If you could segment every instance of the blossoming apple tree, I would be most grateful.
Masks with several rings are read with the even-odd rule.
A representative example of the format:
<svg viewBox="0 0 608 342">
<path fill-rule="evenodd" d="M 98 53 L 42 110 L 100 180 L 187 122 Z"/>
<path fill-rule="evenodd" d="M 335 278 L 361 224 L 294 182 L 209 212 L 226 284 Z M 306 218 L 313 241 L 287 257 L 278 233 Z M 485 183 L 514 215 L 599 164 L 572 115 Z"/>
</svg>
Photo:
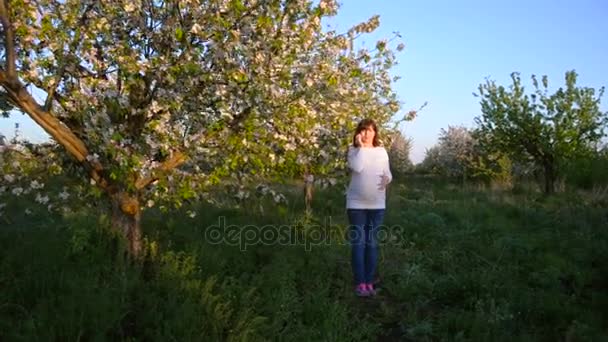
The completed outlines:
<svg viewBox="0 0 608 342">
<path fill-rule="evenodd" d="M 13 106 L 33 119 L 61 146 L 79 167 L 82 181 L 101 190 L 109 200 L 113 226 L 127 238 L 130 255 L 138 256 L 142 249 L 140 219 L 142 207 L 168 201 L 178 203 L 185 198 L 199 197 L 212 185 L 222 181 L 243 184 L 256 179 L 299 175 L 305 170 L 329 178 L 341 165 L 345 149 L 356 120 L 370 116 L 385 124 L 401 107 L 392 87 L 391 69 L 396 62 L 391 40 L 382 40 L 369 49 L 354 49 L 358 37 L 377 29 L 380 18 L 374 17 L 343 32 L 322 29 L 322 19 L 337 14 L 338 6 L 335 0 L 208 0 L 127 0 L 105 1 L 77 0 L 0 0 L 0 81 L 5 99 Z"/>
</svg>

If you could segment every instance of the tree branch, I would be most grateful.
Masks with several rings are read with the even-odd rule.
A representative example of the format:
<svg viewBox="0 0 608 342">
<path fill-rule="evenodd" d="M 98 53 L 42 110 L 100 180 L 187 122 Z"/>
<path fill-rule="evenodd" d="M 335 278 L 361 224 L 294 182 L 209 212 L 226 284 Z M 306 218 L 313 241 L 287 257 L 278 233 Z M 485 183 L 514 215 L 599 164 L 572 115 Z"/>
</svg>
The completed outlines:
<svg viewBox="0 0 608 342">
<path fill-rule="evenodd" d="M 14 38 L 14 34 L 12 26 L 10 22 L 8 11 L 9 6 L 8 4 L 8 0 L 0 0 L 0 21 L 4 30 L 5 38 L 6 63 L 5 68 L 8 79 L 16 79 L 16 55 Z"/>
<path fill-rule="evenodd" d="M 51 110 L 55 92 L 60 83 L 67 66 L 70 58 L 77 48 L 81 41 L 81 27 L 86 27 L 86 17 L 89 11 L 93 8 L 93 4 L 89 4 L 85 9 L 80 19 L 72 42 L 70 45 L 67 55 L 64 55 L 60 63 L 59 69 L 56 74 L 53 82 L 47 91 L 47 98 L 44 105 L 44 110 L 48 112 Z"/>
<path fill-rule="evenodd" d="M 102 177 L 102 165 L 98 162 L 87 160 L 88 151 L 84 143 L 68 128 L 58 119 L 49 112 L 44 110 L 27 91 L 22 83 L 16 78 L 10 78 L 4 70 L 0 69 L 0 84 L 4 88 L 9 99 L 25 113 L 26 113 L 54 139 L 60 144 L 65 147 L 67 151 L 89 171 L 91 176 L 97 183 L 101 187 L 105 189 L 109 186 L 108 182 Z"/>
<path fill-rule="evenodd" d="M 153 171 L 153 175 L 145 178 L 138 179 L 135 184 L 136 189 L 140 190 L 144 188 L 155 181 L 159 179 L 161 173 L 169 171 L 181 165 L 188 159 L 186 155 L 179 151 L 175 152 L 171 158 L 163 162 L 160 167 Z"/>
</svg>

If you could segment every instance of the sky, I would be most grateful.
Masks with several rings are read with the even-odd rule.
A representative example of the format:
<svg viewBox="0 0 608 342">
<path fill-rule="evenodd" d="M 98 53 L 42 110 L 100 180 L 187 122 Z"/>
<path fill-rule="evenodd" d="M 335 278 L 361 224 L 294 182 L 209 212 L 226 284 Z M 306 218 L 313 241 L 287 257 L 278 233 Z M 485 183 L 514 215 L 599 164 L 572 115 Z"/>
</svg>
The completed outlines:
<svg viewBox="0 0 608 342">
<path fill-rule="evenodd" d="M 380 27 L 364 41 L 366 47 L 374 47 L 376 39 L 391 38 L 393 30 L 399 32 L 406 47 L 398 56 L 399 64 L 392 73 L 403 77 L 393 86 L 403 104 L 403 111 L 415 109 L 428 102 L 416 119 L 401 126 L 402 133 L 413 140 L 411 159 L 416 163 L 422 161 L 426 150 L 435 144 L 442 128 L 461 125 L 474 128 L 474 117 L 481 115 L 479 99 L 472 95 L 487 78 L 506 86 L 511 84 L 510 73 L 519 71 L 525 86 L 531 89 L 530 75 L 547 75 L 550 87 L 564 86 L 564 72 L 574 69 L 579 74 L 577 85 L 598 88 L 608 84 L 608 1 L 602 0 L 511 0 L 507 1 L 483 0 L 438 1 L 434 0 L 343 0 L 337 16 L 326 22 L 339 32 L 345 31 L 351 26 L 376 14 L 380 15 Z M 608 110 L 608 99 L 603 97 L 602 110 Z"/>
<path fill-rule="evenodd" d="M 608 19 L 608 0 L 512 0 L 508 1 L 486 0 L 435 1 L 431 0 L 342 0 L 338 15 L 325 21 L 325 25 L 342 32 L 376 14 L 380 15 L 380 27 L 372 33 L 360 38 L 359 46 L 373 47 L 378 39 L 390 38 L 398 31 L 406 48 L 397 55 L 398 64 L 392 72 L 402 78 L 393 85 L 406 112 L 428 103 L 415 120 L 405 123 L 400 127 L 405 136 L 414 140 L 410 158 L 416 163 L 422 161 L 426 150 L 435 144 L 441 131 L 451 125 L 473 127 L 475 117 L 480 115 L 479 99 L 473 96 L 479 85 L 489 79 L 506 86 L 511 83 L 510 76 L 511 72 L 520 72 L 525 85 L 531 87 L 530 75 L 548 75 L 549 86 L 558 87 L 564 84 L 564 73 L 574 69 L 579 75 L 577 85 L 598 88 L 608 85 Z M 14 114 L 8 119 L 0 119 L 0 133 L 10 138 L 13 134 L 15 123 L 19 123 L 22 136 L 34 142 L 43 141 L 47 135 L 23 114 Z M 608 99 L 603 97 L 602 110 L 608 110 Z"/>
</svg>

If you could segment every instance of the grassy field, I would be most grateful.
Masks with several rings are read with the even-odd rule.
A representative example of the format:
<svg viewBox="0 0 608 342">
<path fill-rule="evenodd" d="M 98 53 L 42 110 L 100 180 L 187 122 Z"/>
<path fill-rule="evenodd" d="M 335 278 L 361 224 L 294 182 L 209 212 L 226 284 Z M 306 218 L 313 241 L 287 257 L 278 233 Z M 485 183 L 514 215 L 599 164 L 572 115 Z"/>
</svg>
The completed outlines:
<svg viewBox="0 0 608 342">
<path fill-rule="evenodd" d="M 343 194 L 336 190 L 316 192 L 313 215 L 305 215 L 298 189 L 289 197 L 289 204 L 280 208 L 250 202 L 238 208 L 221 208 L 199 204 L 168 215 L 147 210 L 144 221 L 148 255 L 143 265 L 131 265 L 122 261 L 120 241 L 109 233 L 107 217 L 89 207 L 64 217 L 33 209 L 25 216 L 26 202 L 10 203 L 0 221 L 0 341 L 94 341 L 103 340 L 142 341 L 375 341 L 597 341 L 608 340 L 608 212 L 605 198 L 571 193 L 545 198 L 531 192 L 496 192 L 467 189 L 428 178 L 407 178 L 395 181 L 390 190 L 380 264 L 380 293 L 376 298 L 362 299 L 353 296 L 348 246 L 344 240 L 346 225 Z M 192 208 L 198 215 L 191 219 L 185 212 Z"/>
</svg>

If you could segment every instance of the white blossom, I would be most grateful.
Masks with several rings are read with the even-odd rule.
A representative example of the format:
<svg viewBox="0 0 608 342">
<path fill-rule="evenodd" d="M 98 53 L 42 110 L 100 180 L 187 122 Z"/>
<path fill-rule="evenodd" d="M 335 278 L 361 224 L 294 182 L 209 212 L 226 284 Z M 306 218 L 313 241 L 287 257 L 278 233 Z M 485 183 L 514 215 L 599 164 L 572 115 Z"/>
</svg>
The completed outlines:
<svg viewBox="0 0 608 342">
<path fill-rule="evenodd" d="M 191 33 L 196 34 L 200 33 L 202 29 L 200 25 L 197 23 L 195 23 L 192 27 L 190 31 Z"/>
<path fill-rule="evenodd" d="M 69 197 L 70 196 L 68 192 L 64 189 L 61 193 L 59 193 L 58 197 L 62 200 L 67 200 Z"/>
<path fill-rule="evenodd" d="M 39 192 L 36 197 L 35 201 L 43 205 L 44 205 L 49 201 L 49 197 L 45 195 L 46 196 L 42 196 Z"/>
<path fill-rule="evenodd" d="M 274 194 L 273 198 L 275 203 L 279 203 L 286 202 L 286 199 L 284 195 L 282 194 Z"/>
<path fill-rule="evenodd" d="M 96 153 L 95 153 L 91 155 L 87 155 L 86 160 L 90 162 L 98 162 L 99 160 L 99 155 Z"/>
<path fill-rule="evenodd" d="M 41 183 L 36 180 L 33 180 L 30 184 L 30 188 L 35 190 L 40 189 L 44 187 L 44 184 Z"/>
<path fill-rule="evenodd" d="M 249 197 L 249 193 L 245 191 L 241 190 L 239 190 L 235 196 L 237 199 L 241 200 L 245 199 Z"/>
</svg>

